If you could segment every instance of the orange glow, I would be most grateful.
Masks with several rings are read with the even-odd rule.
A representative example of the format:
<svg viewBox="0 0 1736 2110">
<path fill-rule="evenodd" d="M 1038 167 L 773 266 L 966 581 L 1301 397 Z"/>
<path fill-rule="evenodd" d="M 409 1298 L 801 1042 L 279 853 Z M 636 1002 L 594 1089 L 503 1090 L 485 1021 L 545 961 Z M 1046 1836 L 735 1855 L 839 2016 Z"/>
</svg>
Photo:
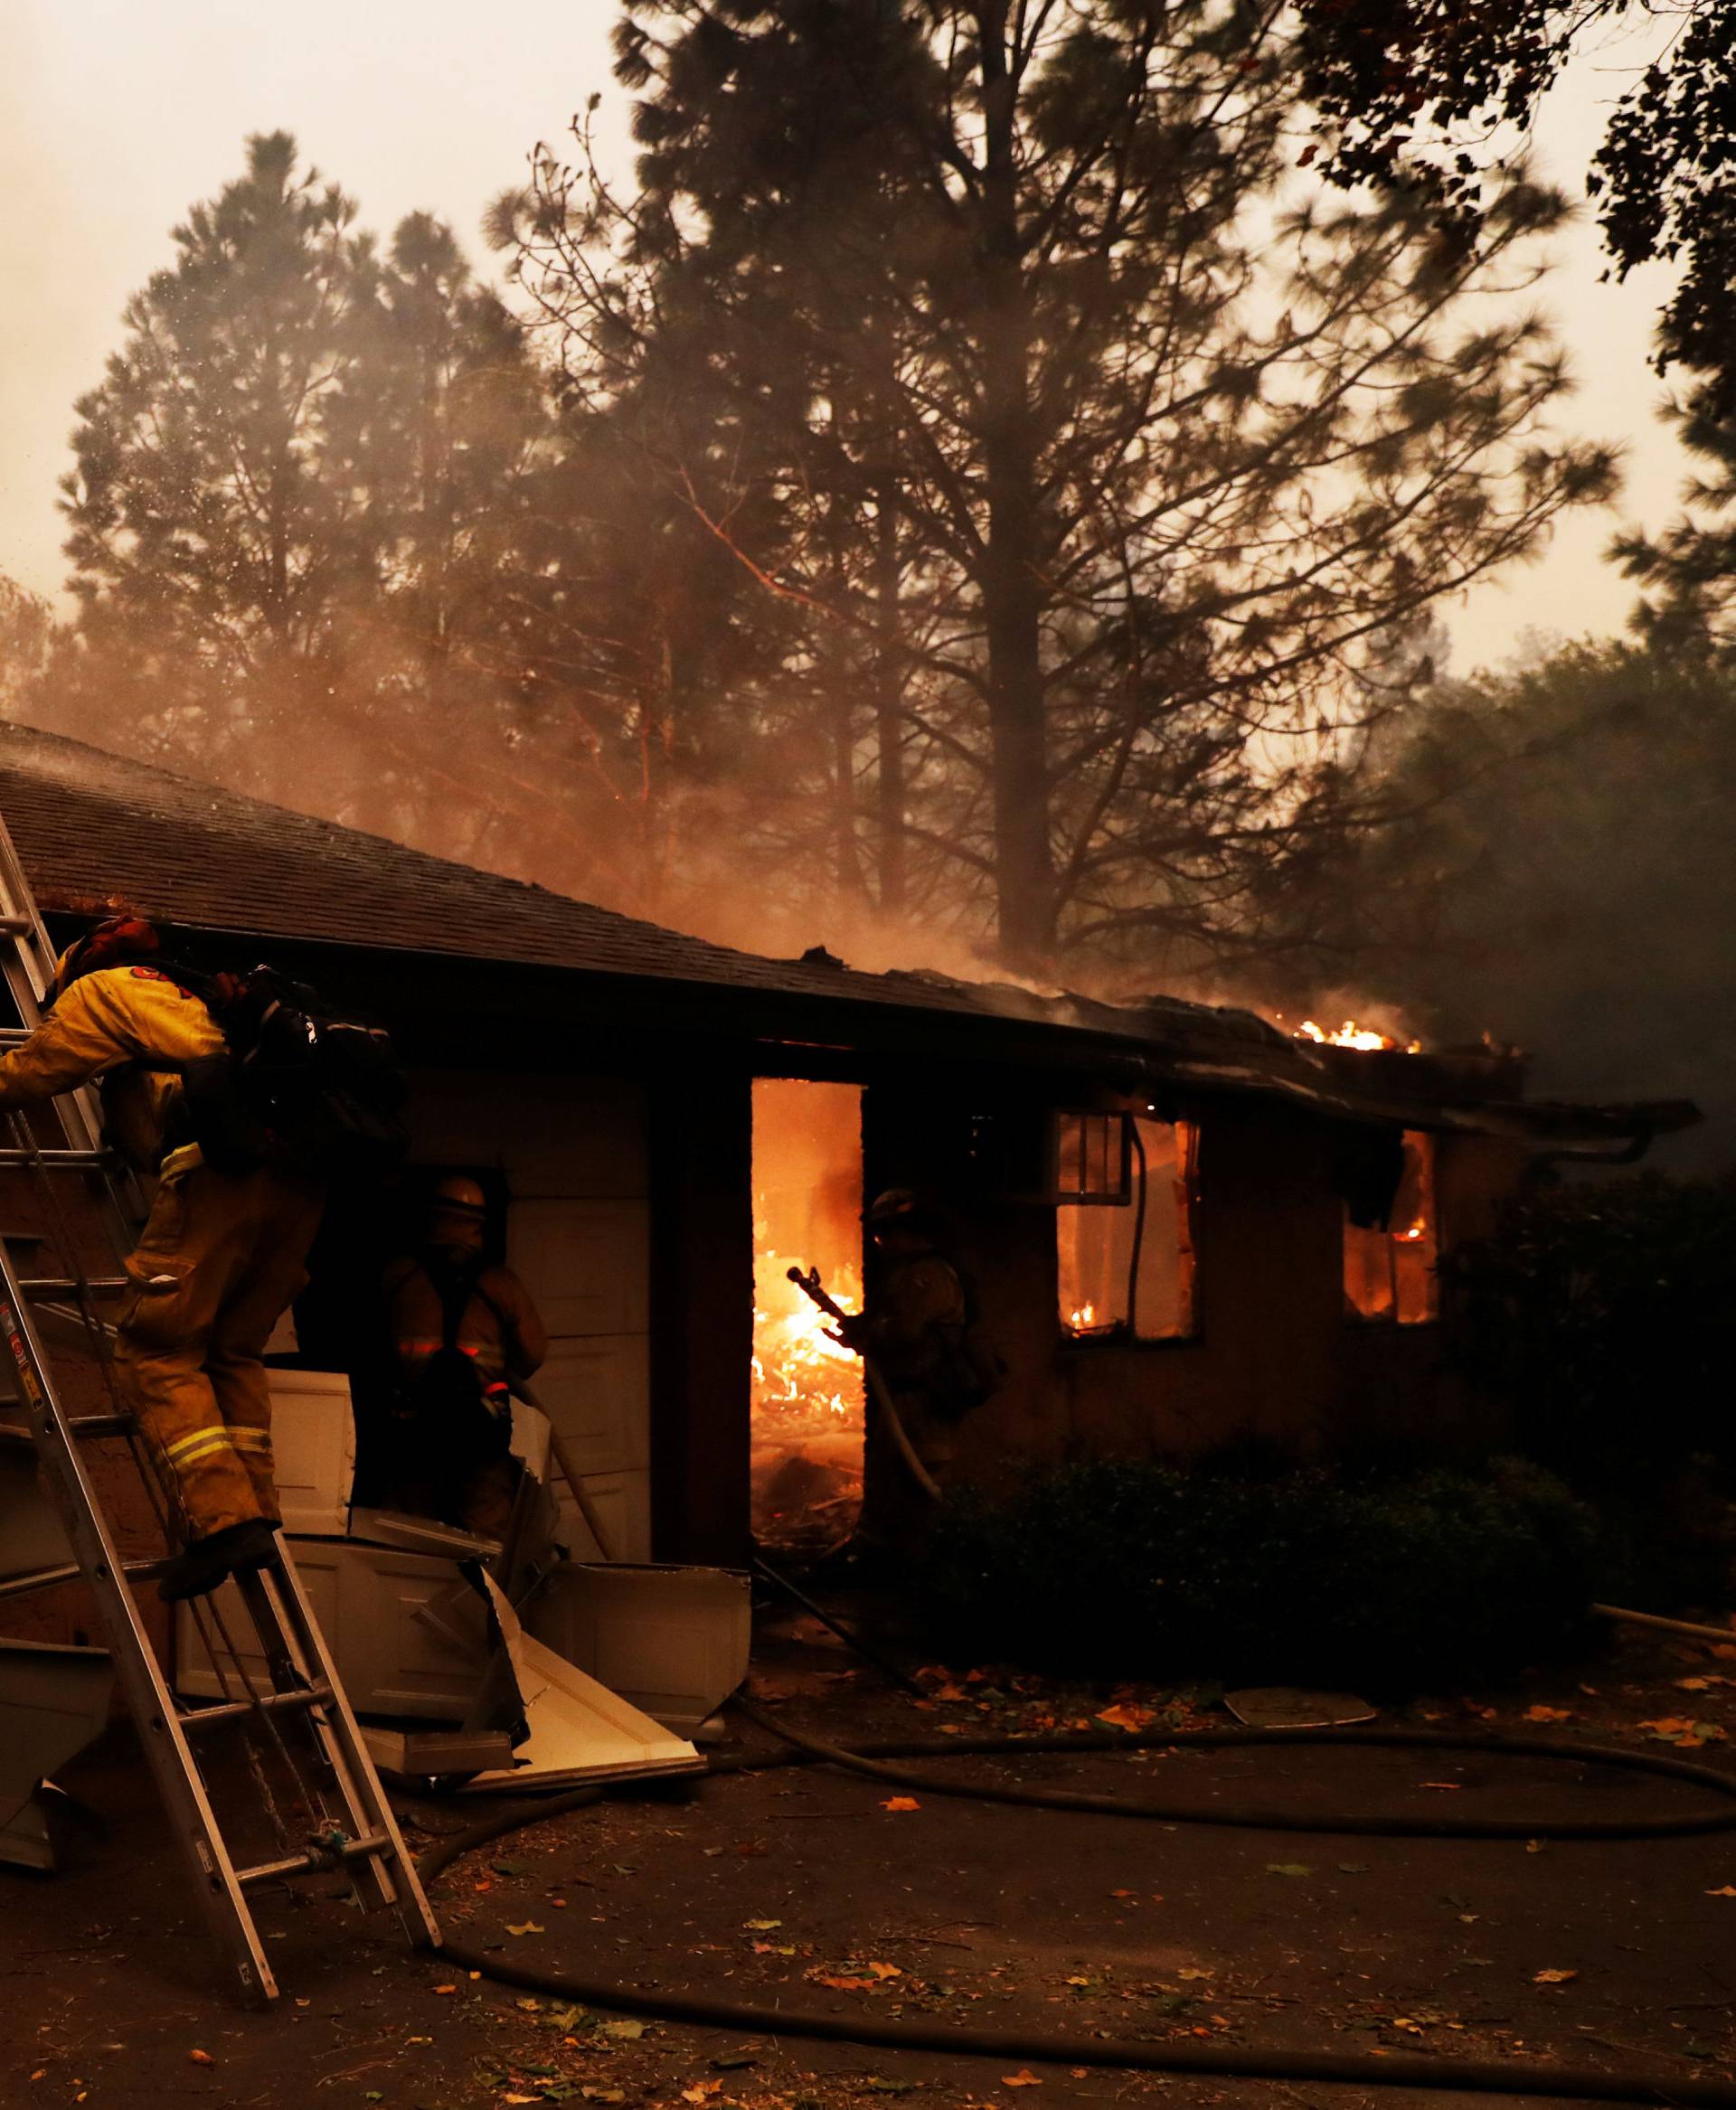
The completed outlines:
<svg viewBox="0 0 1736 2110">
<path fill-rule="evenodd" d="M 1064 1335 L 1074 1338 L 1130 1335 L 1141 1339 L 1187 1338 L 1194 1326 L 1193 1210 L 1194 1201 L 1196 1133 L 1192 1125 L 1166 1123 L 1138 1116 L 1133 1190 L 1127 1206 L 1069 1204 L 1058 1208 L 1056 1226 L 1058 1309 Z M 1137 1242 L 1138 1278 L 1137 1286 L 1129 1280 L 1135 1258 L 1135 1230 L 1143 1214 L 1143 1232 Z M 1145 1173 L 1143 1194 L 1137 1171 L 1143 1156 Z"/>
<path fill-rule="evenodd" d="M 752 1521 L 761 1545 L 803 1555 L 820 1553 L 848 1537 L 860 1510 L 863 1474 L 864 1400 L 862 1361 L 833 1336 L 836 1323 L 788 1278 L 789 1268 L 817 1269 L 825 1291 L 848 1314 L 861 1311 L 863 1301 L 861 1093 L 851 1085 L 760 1079 L 753 1087 L 754 1311 L 750 1371 Z"/>
<path fill-rule="evenodd" d="M 1347 1048 L 1368 1051 L 1380 1050 L 1400 1050 L 1413 1054 L 1421 1052 L 1421 1041 L 1415 1039 L 1403 1043 L 1394 1037 L 1360 1025 L 1352 1018 L 1335 1030 L 1326 1030 L 1312 1020 L 1306 1020 L 1295 1031 L 1292 1037 L 1309 1041 L 1316 1044 Z"/>
<path fill-rule="evenodd" d="M 789 1421 L 824 1421 L 860 1414 L 861 1360 L 833 1336 L 831 1321 L 797 1285 L 788 1279 L 788 1267 L 814 1265 L 809 1257 L 781 1254 L 767 1244 L 764 1223 L 756 1224 L 757 1255 L 752 1399 L 754 1416 Z M 862 1290 L 860 1270 L 845 1263 L 822 1283 L 828 1294 L 849 1313 L 861 1310 Z"/>
<path fill-rule="evenodd" d="M 1403 1136 L 1404 1163 L 1394 1203 L 1393 1228 L 1388 1230 L 1352 1224 L 1346 1209 L 1344 1225 L 1344 1281 L 1347 1312 L 1357 1320 L 1394 1322 L 1401 1325 L 1427 1323 L 1439 1315 L 1433 1136 L 1410 1130 Z"/>
</svg>

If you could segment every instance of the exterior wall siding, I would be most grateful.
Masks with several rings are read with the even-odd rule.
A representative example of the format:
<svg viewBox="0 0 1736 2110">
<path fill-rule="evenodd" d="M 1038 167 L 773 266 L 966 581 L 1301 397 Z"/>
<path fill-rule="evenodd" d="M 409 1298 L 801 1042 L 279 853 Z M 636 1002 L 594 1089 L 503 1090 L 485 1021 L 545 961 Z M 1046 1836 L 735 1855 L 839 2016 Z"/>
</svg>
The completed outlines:
<svg viewBox="0 0 1736 2110">
<path fill-rule="evenodd" d="M 586 1484 L 618 1559 L 646 1559 L 650 1553 L 650 1204 L 645 1086 L 638 1080 L 452 1071 L 420 1073 L 413 1080 L 411 1156 L 416 1162 L 476 1163 L 499 1168 L 509 1190 L 506 1258 L 536 1299 L 551 1334 L 550 1357 L 532 1385 Z M 558 1487 L 576 1553 L 591 1554 L 591 1540 L 563 1483 Z"/>
<path fill-rule="evenodd" d="M 954 1476 L 992 1489 L 1029 1467 L 1083 1457 L 1184 1458 L 1249 1436 L 1305 1456 L 1372 1440 L 1413 1443 L 1447 1453 L 1498 1439 L 1500 1417 L 1458 1379 L 1442 1353 L 1443 1326 L 1360 1323 L 1346 1316 L 1343 1276 L 1342 1203 L 1331 1180 L 1330 1132 L 1323 1122 L 1241 1101 L 1201 1106 L 1196 1233 L 1196 1334 L 1186 1342 L 1069 1341 L 1058 1324 L 1054 1209 L 1030 1203 L 964 1203 L 955 1208 L 957 1255 L 976 1280 L 983 1320 L 1009 1368 L 1004 1387 L 958 1427 Z M 1442 1135 L 1436 1167 L 1442 1248 L 1486 1232 L 1526 1163 L 1523 1149 L 1482 1136 Z M 882 1166 L 917 1185 L 935 1112 L 882 1092 L 871 1136 Z"/>
</svg>

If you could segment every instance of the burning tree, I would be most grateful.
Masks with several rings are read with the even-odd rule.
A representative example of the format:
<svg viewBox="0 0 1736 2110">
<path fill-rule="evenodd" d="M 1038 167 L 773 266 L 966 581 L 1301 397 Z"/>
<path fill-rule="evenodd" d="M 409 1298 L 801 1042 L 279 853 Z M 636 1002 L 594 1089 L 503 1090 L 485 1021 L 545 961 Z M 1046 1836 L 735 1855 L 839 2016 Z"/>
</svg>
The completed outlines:
<svg viewBox="0 0 1736 2110">
<path fill-rule="evenodd" d="M 1546 433 L 1566 377 L 1544 327 L 1518 303 L 1563 203 L 1519 174 L 1490 203 L 1478 247 L 1456 241 L 1407 193 L 1326 203 L 1299 173 L 1306 127 L 1285 9 L 1245 1 L 1022 5 L 874 0 L 630 0 L 618 33 L 618 75 L 637 94 L 638 188 L 618 196 L 590 165 L 538 151 L 527 191 L 504 203 L 495 222 L 582 400 L 632 423 L 648 463 L 759 582 L 804 612 L 838 793 L 880 841 L 881 898 L 895 900 L 920 852 L 929 900 L 942 889 L 979 903 L 1014 964 L 1086 946 L 1172 964 L 1260 942 L 1249 905 L 1274 870 L 1342 824 L 1363 741 L 1406 688 L 1367 678 L 1438 598 L 1531 550 L 1560 508 L 1608 494 L 1609 456 Z"/>
</svg>

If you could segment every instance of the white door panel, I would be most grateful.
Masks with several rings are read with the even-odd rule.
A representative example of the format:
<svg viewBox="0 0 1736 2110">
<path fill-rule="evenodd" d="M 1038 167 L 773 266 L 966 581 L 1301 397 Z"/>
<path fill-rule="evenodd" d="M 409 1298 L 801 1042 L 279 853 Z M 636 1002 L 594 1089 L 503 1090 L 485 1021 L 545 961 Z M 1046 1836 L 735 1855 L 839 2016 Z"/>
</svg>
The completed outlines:
<svg viewBox="0 0 1736 2110">
<path fill-rule="evenodd" d="M 649 1462 L 649 1376 L 646 1336 L 630 1335 L 555 1342 L 533 1384 L 539 1404 L 553 1426 L 575 1470 L 583 1474 L 620 1472 L 646 1466 Z"/>
<path fill-rule="evenodd" d="M 514 1200 L 508 1215 L 506 1260 L 529 1290 L 552 1336 L 645 1333 L 649 1323 L 649 1207 L 642 1201 L 565 1199 Z"/>
<path fill-rule="evenodd" d="M 650 1472 L 644 1471 L 582 1475 L 584 1488 L 609 1540 L 608 1557 L 617 1560 L 646 1561 L 651 1556 Z M 563 1482 L 560 1485 L 561 1533 L 577 1559 L 601 1559 L 602 1555 Z"/>
</svg>

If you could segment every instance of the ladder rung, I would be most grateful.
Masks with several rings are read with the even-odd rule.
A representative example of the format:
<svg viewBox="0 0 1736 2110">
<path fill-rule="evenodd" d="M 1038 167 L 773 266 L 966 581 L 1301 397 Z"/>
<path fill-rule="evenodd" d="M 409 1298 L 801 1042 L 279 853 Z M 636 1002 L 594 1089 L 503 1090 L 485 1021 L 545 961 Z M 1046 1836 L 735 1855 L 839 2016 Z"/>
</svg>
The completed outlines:
<svg viewBox="0 0 1736 2110">
<path fill-rule="evenodd" d="M 97 1415 L 64 1416 L 54 1427 L 76 1439 L 89 1439 L 126 1434 L 135 1427 L 133 1415 L 124 1412 Z M 0 1441 L 34 1443 L 31 1431 L 15 1424 L 0 1424 Z"/>
<path fill-rule="evenodd" d="M 15 914 L 0 915 L 0 935 L 14 937 L 31 936 L 34 934 L 36 925 L 31 917 Z"/>
<path fill-rule="evenodd" d="M 264 1694 L 257 1697 L 179 1711 L 178 1718 L 184 1731 L 201 1731 L 214 1724 L 248 1717 L 261 1711 L 296 1711 L 328 1702 L 334 1697 L 328 1687 L 323 1684 Z"/>
<path fill-rule="evenodd" d="M 243 1890 L 278 1877 L 317 1871 L 329 1868 L 335 1860 L 346 1860 L 391 1851 L 393 1843 L 385 1832 L 373 1832 L 336 1849 L 315 1848 L 303 1853 L 237 1871 L 236 1879 Z"/>
<path fill-rule="evenodd" d="M 108 1295 L 118 1294 L 133 1286 L 130 1278 L 125 1276 L 114 1276 L 87 1277 L 81 1281 L 71 1277 L 20 1277 L 18 1283 L 19 1291 L 27 1296 L 64 1295 L 77 1295 L 80 1290 L 92 1294 Z"/>
<path fill-rule="evenodd" d="M 77 1564 L 71 1564 L 27 1571 L 20 1575 L 0 1579 L 0 1600 L 27 1595 L 37 1590 L 49 1588 L 81 1578 L 82 1570 Z"/>
<path fill-rule="evenodd" d="M 0 1166 L 33 1167 L 49 1171 L 101 1170 L 111 1163 L 110 1154 L 101 1150 L 53 1147 L 38 1150 L 7 1147 L 0 1150 Z"/>
<path fill-rule="evenodd" d="M 0 1600 L 23 1596 L 81 1578 L 85 1572 L 78 1564 L 63 1564 L 29 1571 L 0 1579 Z M 136 1579 L 148 1579 L 162 1571 L 168 1565 L 166 1559 L 155 1560 L 132 1560 L 122 1563 L 126 1575 Z"/>
</svg>

